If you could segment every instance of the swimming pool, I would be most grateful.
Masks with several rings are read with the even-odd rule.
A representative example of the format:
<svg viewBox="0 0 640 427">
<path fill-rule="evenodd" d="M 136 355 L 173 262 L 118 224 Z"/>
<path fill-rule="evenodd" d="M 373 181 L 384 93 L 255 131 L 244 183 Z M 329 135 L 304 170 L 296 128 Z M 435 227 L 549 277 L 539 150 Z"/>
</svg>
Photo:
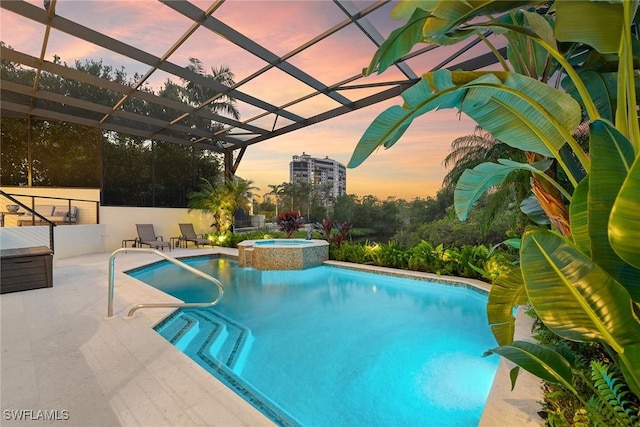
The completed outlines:
<svg viewBox="0 0 640 427">
<path fill-rule="evenodd" d="M 486 295 L 470 289 L 359 272 L 325 266 L 297 271 L 263 271 L 238 267 L 235 261 L 223 258 L 197 257 L 183 261 L 217 277 L 225 284 L 225 296 L 219 305 L 211 308 L 178 310 L 157 325 L 156 330 L 195 361 L 280 425 L 329 426 L 391 426 L 402 425 L 469 426 L 478 424 L 497 368 L 498 358 L 482 358 L 483 351 L 495 345 L 486 321 Z M 186 275 L 167 263 L 158 264 L 129 274 L 187 302 L 209 301 L 214 291 L 204 280 Z"/>
</svg>

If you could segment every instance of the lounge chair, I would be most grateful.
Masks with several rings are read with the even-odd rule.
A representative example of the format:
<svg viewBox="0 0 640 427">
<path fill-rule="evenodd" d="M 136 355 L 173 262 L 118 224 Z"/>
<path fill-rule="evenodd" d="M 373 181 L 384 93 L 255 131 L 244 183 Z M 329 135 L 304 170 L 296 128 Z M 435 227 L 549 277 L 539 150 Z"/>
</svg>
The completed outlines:
<svg viewBox="0 0 640 427">
<path fill-rule="evenodd" d="M 212 242 L 205 238 L 203 234 L 196 234 L 192 223 L 187 223 L 185 224 L 179 224 L 181 234 L 180 239 L 185 242 L 185 248 L 188 242 L 194 242 L 197 248 L 200 245 L 209 245 L 214 246 Z"/>
<path fill-rule="evenodd" d="M 147 245 L 150 247 L 158 249 L 158 248 L 163 249 L 168 246 L 171 251 L 171 246 L 170 242 L 163 241 L 163 236 L 156 236 L 154 229 L 153 224 L 136 224 L 137 232 L 138 235 L 137 244 L 142 245 Z"/>
</svg>

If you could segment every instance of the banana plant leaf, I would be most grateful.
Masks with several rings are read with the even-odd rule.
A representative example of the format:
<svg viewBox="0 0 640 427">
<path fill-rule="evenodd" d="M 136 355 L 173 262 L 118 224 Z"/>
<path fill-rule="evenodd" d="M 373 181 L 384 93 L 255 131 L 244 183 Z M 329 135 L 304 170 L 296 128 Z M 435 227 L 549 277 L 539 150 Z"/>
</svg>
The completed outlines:
<svg viewBox="0 0 640 427">
<path fill-rule="evenodd" d="M 578 185 L 575 189 L 572 195 L 572 199 L 569 208 L 571 234 L 573 241 L 577 248 L 583 252 L 586 256 L 591 256 L 591 242 L 589 234 L 588 211 L 589 175 L 587 175 Z"/>
<path fill-rule="evenodd" d="M 513 147 L 538 153 L 547 157 L 558 157 L 558 152 L 579 124 L 581 115 L 579 104 L 567 94 L 562 93 L 543 83 L 516 73 L 506 73 L 506 77 L 502 82 L 502 87 L 472 87 L 466 94 L 460 109 L 496 138 Z"/>
<path fill-rule="evenodd" d="M 562 163 L 567 174 L 575 177 L 576 182 L 581 181 L 587 174 L 585 169 L 578 159 L 576 157 L 574 153 L 567 143 L 560 150 L 560 157 L 562 160 L 561 165 Z"/>
<path fill-rule="evenodd" d="M 521 241 L 521 239 L 512 238 L 504 241 L 502 243 L 506 244 L 505 245 L 513 247 L 515 249 L 520 249 Z"/>
<path fill-rule="evenodd" d="M 602 53 L 617 53 L 619 49 L 622 29 L 625 26 L 622 1 L 557 0 L 554 4 L 556 9 L 556 38 L 562 41 L 586 43 Z M 595 27 L 598 31 L 592 31 Z"/>
<path fill-rule="evenodd" d="M 621 364 L 621 370 L 632 392 L 636 394 L 636 396 L 640 396 L 640 381 L 637 379 L 640 378 L 640 366 L 640 345 L 634 345 L 632 346 L 628 346 L 625 350 L 625 358 L 630 360 L 635 361 L 635 365 L 631 365 L 631 369 L 635 368 L 635 372 L 630 369 L 626 364 Z"/>
<path fill-rule="evenodd" d="M 570 363 L 559 353 L 548 347 L 532 343 L 521 341 L 515 341 L 510 345 L 502 346 L 486 351 L 485 356 L 493 353 L 498 354 L 513 362 L 534 375 L 546 381 L 557 384 L 561 384 L 573 392 L 577 393 L 573 386 L 573 375 Z"/>
<path fill-rule="evenodd" d="M 520 207 L 519 205 L 521 211 L 528 216 L 529 219 L 539 225 L 549 225 L 550 223 L 549 218 L 542 208 L 542 207 L 536 197 L 532 194 L 521 202 Z"/>
<path fill-rule="evenodd" d="M 617 93 L 616 82 L 617 84 L 617 73 L 600 73 L 589 70 L 577 72 L 580 78 L 584 84 L 589 94 L 602 118 L 613 121 L 615 116 Z M 570 78 L 566 77 L 562 81 L 562 85 L 566 92 L 572 96 L 582 105 L 582 100 L 577 91 L 573 82 Z M 611 79 L 614 79 L 612 84 Z"/>
<path fill-rule="evenodd" d="M 486 162 L 479 165 L 472 169 L 468 169 L 463 172 L 456 184 L 454 195 L 454 205 L 456 213 L 461 221 L 465 221 L 473 205 L 485 191 L 494 186 L 501 184 L 511 172 L 522 170 L 538 174 L 549 168 L 552 164 L 552 160 L 546 160 L 532 164 L 515 162 L 507 159 L 499 159 L 497 163 Z"/>
<path fill-rule="evenodd" d="M 628 140 L 615 128 L 608 121 L 598 120 L 590 124 L 590 138 L 591 168 L 589 176 L 588 204 L 587 208 L 589 241 L 591 250 L 591 259 L 605 270 L 618 282 L 625 286 L 635 301 L 640 301 L 640 271 L 621 259 L 612 248 L 609 239 L 609 219 L 616 198 L 631 169 L 634 158 L 634 151 Z M 638 210 L 633 212 L 632 219 L 638 221 L 634 224 L 626 224 L 632 229 L 623 231 L 633 233 L 625 240 L 636 254 L 640 254 L 640 247 L 638 240 L 634 240 L 633 227 L 640 227 Z M 638 203 L 636 208 L 640 209 L 640 187 L 636 188 L 632 202 Z M 634 238 L 640 238 L 640 230 L 636 229 L 637 233 Z"/>
<path fill-rule="evenodd" d="M 540 0 L 483 0 L 470 2 L 466 1 L 443 1 L 439 2 L 429 1 L 402 1 L 394 7 L 390 16 L 395 19 L 407 19 L 412 16 L 416 8 L 420 8 L 430 13 L 432 17 L 425 22 L 423 30 L 426 43 L 451 44 L 459 41 L 472 33 L 467 33 L 461 38 L 460 26 L 480 16 L 486 16 L 497 15 L 510 10 L 545 3 Z"/>
<path fill-rule="evenodd" d="M 566 339 L 576 341 L 593 341 L 609 344 L 617 353 L 624 353 L 624 347 L 640 343 L 640 322 L 634 312 L 634 304 L 627 290 L 569 241 L 554 232 L 541 229 L 536 229 L 524 233 L 521 251 L 521 266 L 523 277 L 529 300 L 542 322 L 556 334 Z"/>
<path fill-rule="evenodd" d="M 640 155 L 637 155 L 635 160 L 619 192 L 611 212 L 608 228 L 611 245 L 620 258 L 635 267 L 640 269 Z"/>
<path fill-rule="evenodd" d="M 507 345 L 513 342 L 515 327 L 515 318 L 513 314 L 514 308 L 527 303 L 527 297 L 524 285 L 521 270 L 517 268 L 506 274 L 499 276 L 493 283 L 488 297 L 487 310 L 488 321 L 494 336 L 499 345 Z"/>
<path fill-rule="evenodd" d="M 560 92 L 545 84 L 519 74 L 502 72 L 474 72 L 440 70 L 425 74 L 417 84 L 403 92 L 402 96 L 405 103 L 404 107 L 394 106 L 384 111 L 373 121 L 359 141 L 349 162 L 351 168 L 358 166 L 376 149 L 381 146 L 390 147 L 398 141 L 415 118 L 431 110 L 454 107 L 465 113 L 496 138 L 513 147 L 538 153 L 548 157 L 555 157 L 571 132 L 579 126 L 581 115 L 579 104 L 568 95 Z"/>
<path fill-rule="evenodd" d="M 378 67 L 378 74 L 384 72 L 393 63 L 411 50 L 413 46 L 423 39 L 422 29 L 426 20 L 431 14 L 417 7 L 405 25 L 394 30 L 378 49 L 373 57 L 369 66 L 363 72 L 364 75 L 369 75 Z"/>
<path fill-rule="evenodd" d="M 553 62 L 548 52 L 541 46 L 532 40 L 531 36 L 517 31 L 506 31 L 505 36 L 509 41 L 507 48 L 507 56 L 514 71 L 524 75 L 528 75 L 538 80 L 544 80 L 551 72 L 549 68 L 551 65 L 556 66 Z M 500 19 L 501 23 L 515 25 L 522 27 L 531 26 L 534 32 L 551 46 L 557 48 L 553 30 L 550 25 L 544 17 L 536 13 L 526 12 L 518 12 L 514 14 L 509 14 Z"/>
</svg>

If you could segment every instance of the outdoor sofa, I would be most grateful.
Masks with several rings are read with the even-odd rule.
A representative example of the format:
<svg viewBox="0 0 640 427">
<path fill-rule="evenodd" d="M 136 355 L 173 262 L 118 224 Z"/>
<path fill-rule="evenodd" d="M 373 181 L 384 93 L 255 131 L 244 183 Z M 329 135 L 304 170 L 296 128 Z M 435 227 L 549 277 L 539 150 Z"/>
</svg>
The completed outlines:
<svg viewBox="0 0 640 427">
<path fill-rule="evenodd" d="M 78 209 L 76 206 L 72 206 L 70 211 L 68 205 L 35 205 L 35 210 L 38 214 L 57 225 L 66 224 L 75 224 L 77 221 L 78 213 Z M 32 224 L 39 225 L 46 225 L 48 223 L 39 217 L 28 212 L 17 220 L 17 226 L 32 225 Z"/>
</svg>

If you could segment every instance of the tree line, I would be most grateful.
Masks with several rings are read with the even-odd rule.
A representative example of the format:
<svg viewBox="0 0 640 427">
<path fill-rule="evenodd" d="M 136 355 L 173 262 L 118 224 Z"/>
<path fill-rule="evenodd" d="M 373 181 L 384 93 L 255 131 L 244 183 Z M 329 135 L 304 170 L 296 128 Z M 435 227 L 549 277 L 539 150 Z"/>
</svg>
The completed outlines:
<svg viewBox="0 0 640 427">
<path fill-rule="evenodd" d="M 188 207 L 235 206 L 247 212 L 234 190 L 229 190 L 224 184 L 222 160 L 219 154 L 206 150 L 132 136 L 66 122 L 5 117 L 0 117 L 2 148 L 0 152 L 0 181 L 7 186 L 50 186 L 102 188 L 102 205 L 125 206 Z M 444 229 L 459 228 L 452 216 L 453 188 L 461 170 L 495 152 L 500 153 L 505 145 L 485 134 L 472 138 L 473 144 L 452 145 L 452 153 L 445 163 L 451 165 L 451 172 L 445 180 L 443 189 L 434 197 L 417 198 L 410 201 L 392 198 L 381 200 L 373 195 L 360 196 L 349 194 L 329 200 L 330 188 L 306 183 L 291 183 L 271 184 L 261 201 L 253 200 L 253 213 L 264 214 L 268 222 L 284 211 L 300 212 L 307 222 L 319 222 L 328 218 L 353 224 L 356 228 L 353 235 L 360 233 L 363 237 L 408 239 L 410 235 L 430 235 L 423 225 L 437 221 L 452 221 Z M 41 90 L 84 98 L 103 105 L 113 105 L 122 97 L 118 93 L 44 72 L 40 79 Z M 192 83 L 167 80 L 159 90 L 157 95 L 196 106 L 216 95 L 212 90 Z M 76 61 L 71 68 L 125 85 L 133 86 L 140 77 L 137 73 L 130 77 L 123 68 L 115 68 L 94 60 Z M 2 59 L 0 69 L 3 79 L 31 86 L 35 78 L 35 71 Z M 228 67 L 212 67 L 209 74 L 199 59 L 191 58 L 187 69 L 226 85 L 234 85 L 234 75 Z M 176 112 L 133 98 L 127 101 L 126 110 L 170 121 Z M 226 96 L 210 106 L 213 112 L 239 117 L 234 100 Z M 213 134 L 221 125 L 203 118 L 191 117 L 187 125 L 208 129 Z M 475 233 L 457 232 L 475 242 L 487 235 L 490 229 L 466 225 Z M 220 224 L 226 224 L 229 212 L 218 218 Z M 53 63 L 69 66 L 56 56 Z M 226 199 L 214 193 L 231 193 Z M 484 203 L 495 211 L 498 204 Z M 504 237 L 504 226 L 495 235 Z M 152 92 L 151 87 L 143 86 L 140 90 Z M 249 190 L 258 190 L 247 180 Z M 252 191 L 246 191 L 242 196 L 252 196 Z M 447 237 L 445 233 L 440 233 L 439 239 Z"/>
<path fill-rule="evenodd" d="M 220 182 L 223 172 L 221 155 L 208 150 L 148 139 L 66 122 L 6 117 L 0 117 L 2 148 L 0 152 L 0 181 L 7 186 L 30 186 L 90 187 L 102 189 L 102 204 L 107 205 L 177 207 L 187 207 L 189 194 L 198 190 L 203 181 Z M 39 83 L 41 90 L 71 96 L 79 95 L 98 104 L 110 106 L 118 102 L 122 95 L 109 90 L 63 78 L 43 71 Z M 212 90 L 187 82 L 174 82 L 168 79 L 158 91 L 159 96 L 197 106 L 214 95 Z M 141 77 L 137 73 L 129 77 L 123 68 L 115 68 L 94 60 L 77 61 L 70 67 L 124 85 L 134 86 Z M 176 111 L 131 98 L 126 103 L 126 110 L 164 120 L 170 120 L 178 115 Z M 0 67 L 3 79 L 32 86 L 36 71 L 2 59 Z M 234 76 L 228 67 L 211 68 L 211 73 L 207 73 L 201 61 L 192 57 L 187 68 L 207 78 L 214 79 L 225 85 L 234 85 Z M 208 106 L 212 111 L 238 118 L 239 114 L 232 98 L 220 97 L 218 101 Z M 189 117 L 183 124 L 209 130 L 212 135 L 222 125 L 199 117 Z M 2 98 L 10 101 L 15 94 L 8 92 Z M 55 56 L 53 63 L 68 66 Z M 153 92 L 150 87 L 144 86 L 139 90 Z"/>
</svg>

